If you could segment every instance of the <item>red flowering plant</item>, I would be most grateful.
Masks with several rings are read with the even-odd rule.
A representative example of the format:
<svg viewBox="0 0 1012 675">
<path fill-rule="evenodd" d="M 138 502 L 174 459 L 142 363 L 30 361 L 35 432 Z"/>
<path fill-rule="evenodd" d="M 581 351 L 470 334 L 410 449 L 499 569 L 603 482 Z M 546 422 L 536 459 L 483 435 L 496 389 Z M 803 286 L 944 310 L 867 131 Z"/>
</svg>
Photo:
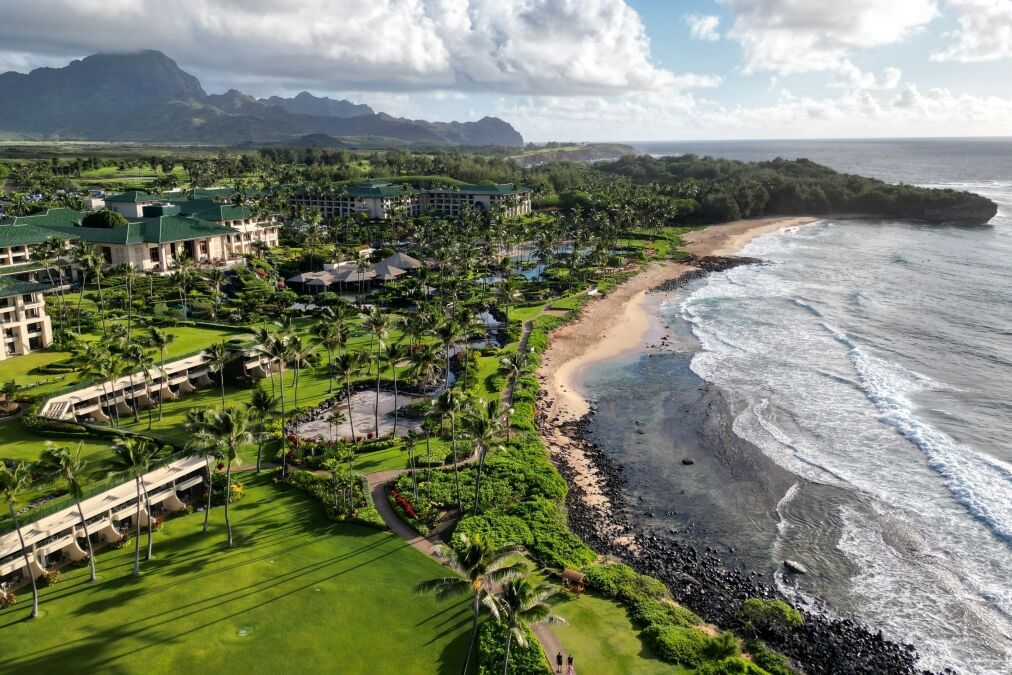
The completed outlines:
<svg viewBox="0 0 1012 675">
<path fill-rule="evenodd" d="M 394 498 L 396 503 L 400 506 L 409 517 L 413 519 L 417 519 L 417 514 L 411 501 L 394 488 L 391 493 Z"/>
</svg>

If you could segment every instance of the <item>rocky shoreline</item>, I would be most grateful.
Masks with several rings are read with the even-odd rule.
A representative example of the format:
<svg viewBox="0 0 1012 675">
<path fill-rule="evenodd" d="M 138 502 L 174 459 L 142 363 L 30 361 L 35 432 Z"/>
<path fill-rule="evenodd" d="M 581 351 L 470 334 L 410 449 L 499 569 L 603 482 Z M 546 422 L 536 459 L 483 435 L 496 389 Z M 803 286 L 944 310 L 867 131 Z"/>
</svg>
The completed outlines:
<svg viewBox="0 0 1012 675">
<path fill-rule="evenodd" d="M 570 528 L 599 553 L 613 557 L 668 584 L 676 598 L 707 621 L 725 628 L 742 629 L 734 613 L 742 601 L 750 597 L 786 599 L 762 572 L 740 572 L 729 567 L 714 548 L 697 546 L 643 533 L 631 524 L 626 512 L 626 482 L 621 464 L 612 461 L 604 450 L 591 440 L 591 423 L 597 407 L 577 420 L 568 420 L 558 415 L 551 417 L 545 412 L 552 409 L 547 392 L 540 390 L 536 424 L 549 449 L 553 461 L 570 485 L 567 507 Z M 780 639 L 768 640 L 771 646 L 799 664 L 807 673 L 917 673 L 915 647 L 892 642 L 856 621 L 802 610 L 805 617 L 804 627 Z M 708 256 L 691 260 L 695 269 L 650 289 L 655 292 L 672 291 L 710 273 L 746 264 L 760 264 L 764 261 L 751 258 Z"/>
</svg>

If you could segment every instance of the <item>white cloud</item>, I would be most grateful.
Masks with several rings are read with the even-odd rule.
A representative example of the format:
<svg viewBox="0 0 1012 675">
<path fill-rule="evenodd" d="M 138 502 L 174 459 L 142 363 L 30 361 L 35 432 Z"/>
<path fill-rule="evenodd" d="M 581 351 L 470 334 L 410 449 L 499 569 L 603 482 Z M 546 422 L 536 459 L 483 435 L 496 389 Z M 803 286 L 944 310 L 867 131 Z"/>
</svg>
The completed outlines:
<svg viewBox="0 0 1012 675">
<path fill-rule="evenodd" d="M 772 71 L 784 75 L 821 71 L 834 71 L 853 51 L 897 43 L 931 22 L 938 14 L 936 0 L 718 0 L 734 17 L 734 23 L 725 36 L 740 43 L 744 51 L 743 72 Z"/>
<path fill-rule="evenodd" d="M 980 62 L 1012 58 L 1012 0 L 948 0 L 946 5 L 958 14 L 959 28 L 952 33 L 953 43 L 943 50 L 932 54 L 931 59 L 937 61 Z"/>
<path fill-rule="evenodd" d="M 902 71 L 894 67 L 888 67 L 882 72 L 881 76 L 877 76 L 873 73 L 863 71 L 848 60 L 844 60 L 836 70 L 836 81 L 829 86 L 854 90 L 888 90 L 895 89 L 899 84 L 902 78 Z"/>
<path fill-rule="evenodd" d="M 308 0 L 272 2 L 265 0 L 188 0 L 176 4 L 162 0 L 36 0 L 30 3 L 5 3 L 4 19 L 0 25 L 0 43 L 9 51 L 34 53 L 39 61 L 57 56 L 76 57 L 103 50 L 160 49 L 212 84 L 243 82 L 252 93 L 263 94 L 284 86 L 289 89 L 403 91 L 429 89 L 559 95 L 598 94 L 654 89 L 671 85 L 674 75 L 653 63 L 645 30 L 637 13 L 621 0 Z"/>
<path fill-rule="evenodd" d="M 715 42 L 719 41 L 721 37 L 718 31 L 720 22 L 720 18 L 712 15 L 706 15 L 693 14 L 685 16 L 685 20 L 690 29 L 690 37 L 695 40 Z"/>
<path fill-rule="evenodd" d="M 639 141 L 673 139 L 880 137 L 995 135 L 1012 135 L 1012 99 L 958 95 L 944 89 L 930 89 L 926 93 L 909 84 L 898 91 L 888 92 L 857 89 L 841 91 L 838 96 L 818 98 L 780 90 L 775 104 L 751 107 L 722 105 L 691 92 L 655 92 L 604 97 L 525 97 L 511 101 L 500 101 L 496 113 L 510 120 L 526 138 L 540 140 L 612 140 Z"/>
</svg>

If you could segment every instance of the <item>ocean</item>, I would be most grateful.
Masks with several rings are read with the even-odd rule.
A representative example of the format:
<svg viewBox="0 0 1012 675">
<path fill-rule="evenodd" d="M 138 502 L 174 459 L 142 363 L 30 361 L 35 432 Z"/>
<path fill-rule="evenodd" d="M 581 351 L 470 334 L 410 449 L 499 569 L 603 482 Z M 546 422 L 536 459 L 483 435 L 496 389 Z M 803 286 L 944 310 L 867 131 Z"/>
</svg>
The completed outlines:
<svg viewBox="0 0 1012 675">
<path fill-rule="evenodd" d="M 805 141 L 637 144 L 651 154 L 697 153 L 746 160 L 805 157 L 837 169 L 897 182 L 964 189 L 984 194 L 1000 204 L 998 216 L 986 227 L 943 227 L 891 220 L 828 219 L 755 239 L 741 254 L 767 261 L 708 276 L 663 299 L 655 309 L 671 336 L 670 347 L 588 368 L 582 386 L 599 407 L 591 431 L 604 449 L 627 469 L 630 516 L 645 530 L 718 547 L 734 565 L 772 577 L 787 596 L 814 609 L 856 618 L 895 640 L 915 644 L 924 668 L 994 674 L 1012 672 L 1012 325 L 1012 140 L 965 140 Z M 785 577 L 784 559 L 800 561 L 810 573 Z M 628 420 L 637 419 L 648 434 L 635 435 Z"/>
</svg>

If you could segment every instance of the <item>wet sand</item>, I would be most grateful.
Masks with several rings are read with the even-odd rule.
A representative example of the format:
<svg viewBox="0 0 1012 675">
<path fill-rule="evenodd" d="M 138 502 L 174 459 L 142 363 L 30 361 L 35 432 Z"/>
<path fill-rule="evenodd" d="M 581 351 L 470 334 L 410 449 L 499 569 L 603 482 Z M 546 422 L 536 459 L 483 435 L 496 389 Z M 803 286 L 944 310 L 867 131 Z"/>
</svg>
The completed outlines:
<svg viewBox="0 0 1012 675">
<path fill-rule="evenodd" d="M 653 299 L 647 291 L 696 269 L 688 264 L 665 261 L 652 264 L 604 296 L 587 303 L 578 319 L 563 326 L 552 334 L 549 347 L 543 356 L 538 372 L 543 391 L 538 407 L 538 416 L 542 437 L 554 459 L 577 489 L 585 506 L 606 512 L 612 509 L 605 486 L 590 456 L 591 449 L 583 439 L 565 429 L 586 420 L 592 408 L 579 386 L 583 371 L 590 365 L 643 350 L 663 330 L 650 310 Z M 684 249 L 696 256 L 733 255 L 754 238 L 762 234 L 815 221 L 810 216 L 743 220 L 713 226 L 690 233 L 684 237 L 689 243 Z M 616 535 L 602 522 L 600 536 Z"/>
</svg>

